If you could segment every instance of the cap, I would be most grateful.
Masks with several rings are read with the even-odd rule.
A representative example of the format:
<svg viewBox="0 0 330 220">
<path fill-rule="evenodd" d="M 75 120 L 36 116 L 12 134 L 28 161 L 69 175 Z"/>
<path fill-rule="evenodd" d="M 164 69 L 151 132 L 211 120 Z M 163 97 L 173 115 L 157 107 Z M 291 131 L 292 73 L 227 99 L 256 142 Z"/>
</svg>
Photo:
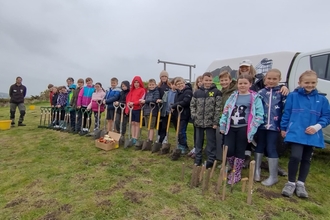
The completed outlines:
<svg viewBox="0 0 330 220">
<path fill-rule="evenodd" d="M 239 67 L 244 66 L 251 66 L 252 64 L 253 63 L 249 60 L 244 60 L 240 63 Z"/>
</svg>

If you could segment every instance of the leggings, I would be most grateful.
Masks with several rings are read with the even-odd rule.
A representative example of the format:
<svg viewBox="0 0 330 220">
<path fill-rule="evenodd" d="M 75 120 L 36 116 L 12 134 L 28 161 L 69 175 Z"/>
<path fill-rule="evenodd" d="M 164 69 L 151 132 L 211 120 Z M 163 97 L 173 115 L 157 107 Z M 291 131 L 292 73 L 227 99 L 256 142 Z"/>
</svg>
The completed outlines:
<svg viewBox="0 0 330 220">
<path fill-rule="evenodd" d="M 305 182 L 309 172 L 311 160 L 313 152 L 313 148 L 312 146 L 304 145 L 296 143 L 291 143 L 291 152 L 290 159 L 288 165 L 288 179 L 291 183 L 296 181 L 296 177 L 298 170 L 298 166 L 299 170 L 298 181 Z M 299 168 L 299 163 L 300 163 L 300 167 Z"/>
<path fill-rule="evenodd" d="M 225 143 L 228 147 L 227 157 L 230 157 L 235 156 L 236 158 L 245 159 L 245 150 L 248 142 L 247 139 L 247 126 L 243 126 L 245 127 L 230 127 L 230 128 L 227 135 L 225 137 L 224 141 Z"/>
</svg>

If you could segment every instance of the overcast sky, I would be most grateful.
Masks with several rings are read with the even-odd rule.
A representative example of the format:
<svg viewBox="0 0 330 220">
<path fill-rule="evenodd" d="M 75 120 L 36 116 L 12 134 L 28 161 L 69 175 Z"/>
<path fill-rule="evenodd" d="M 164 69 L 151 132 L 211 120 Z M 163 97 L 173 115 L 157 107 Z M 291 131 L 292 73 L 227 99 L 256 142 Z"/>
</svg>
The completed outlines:
<svg viewBox="0 0 330 220">
<path fill-rule="evenodd" d="M 74 79 L 92 77 L 95 82 L 101 81 L 107 88 L 110 77 L 118 77 L 120 81 L 132 79 L 134 75 L 140 75 L 145 82 L 152 77 L 159 81 L 159 73 L 163 68 L 163 64 L 157 64 L 158 59 L 197 65 L 193 72 L 193 77 L 202 74 L 214 59 L 220 59 L 280 51 L 307 51 L 330 48 L 329 8 L 330 1 L 326 0 L 305 1 L 297 0 L 278 0 L 274 1 L 256 0 L 237 0 L 229 1 L 209 0 L 205 1 L 197 0 L 96 0 L 0 0 L 0 92 L 8 92 L 9 86 L 15 82 L 16 76 L 21 76 L 28 89 L 28 95 L 35 95 L 46 89 L 48 84 L 65 85 L 66 78 L 70 76 Z M 170 77 L 181 76 L 188 79 L 188 68 L 177 66 L 167 66 Z"/>
</svg>

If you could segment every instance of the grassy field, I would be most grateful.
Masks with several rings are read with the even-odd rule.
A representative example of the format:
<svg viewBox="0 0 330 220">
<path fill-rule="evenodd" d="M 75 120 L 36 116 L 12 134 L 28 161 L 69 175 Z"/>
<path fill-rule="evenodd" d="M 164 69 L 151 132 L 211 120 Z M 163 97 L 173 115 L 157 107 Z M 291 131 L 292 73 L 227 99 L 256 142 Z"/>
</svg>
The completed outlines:
<svg viewBox="0 0 330 220">
<path fill-rule="evenodd" d="M 241 183 L 237 184 L 231 194 L 228 189 L 226 201 L 221 201 L 215 193 L 215 187 L 219 169 L 211 181 L 209 190 L 203 196 L 200 188 L 190 189 L 190 180 L 193 161 L 189 158 L 182 158 L 178 161 L 172 161 L 166 156 L 155 155 L 148 152 L 136 151 L 132 148 L 128 149 L 119 149 L 107 152 L 97 149 L 90 138 L 50 130 L 37 128 L 39 121 L 39 111 L 38 106 L 36 110 L 27 110 L 26 127 L 16 127 L 6 131 L 0 131 L 0 219 L 176 219 L 329 219 L 330 211 L 330 185 L 328 181 L 330 176 L 329 163 L 329 149 L 315 152 L 310 173 L 306 185 L 310 195 L 309 199 L 303 200 L 296 197 L 290 198 L 285 198 L 281 196 L 280 192 L 287 179 L 282 176 L 278 185 L 268 188 L 263 186 L 259 183 L 254 184 L 253 197 L 253 204 L 248 206 L 246 202 L 247 194 L 241 192 Z M 9 114 L 9 108 L 0 108 L 0 120 L 8 119 Z M 181 182 L 181 169 L 183 161 L 186 165 L 185 179 Z M 192 128 L 188 134 L 190 147 L 192 143 Z M 287 159 L 283 158 L 281 162 L 282 167 L 286 167 Z M 248 176 L 248 170 L 244 170 L 243 176 Z M 268 173 L 264 171 L 261 176 L 265 177 Z M 172 130 L 172 145 L 174 134 Z"/>
</svg>

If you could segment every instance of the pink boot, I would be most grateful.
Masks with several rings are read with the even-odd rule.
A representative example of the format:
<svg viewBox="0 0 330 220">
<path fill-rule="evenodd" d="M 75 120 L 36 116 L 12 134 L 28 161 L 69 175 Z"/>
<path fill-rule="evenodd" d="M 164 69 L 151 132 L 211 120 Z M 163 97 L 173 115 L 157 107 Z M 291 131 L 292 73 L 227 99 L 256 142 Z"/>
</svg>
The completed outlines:
<svg viewBox="0 0 330 220">
<path fill-rule="evenodd" d="M 233 156 L 231 157 L 227 157 L 228 169 L 229 167 L 228 171 L 229 171 L 233 168 L 235 157 Z M 227 179 L 231 178 L 231 173 L 230 171 L 227 177 Z"/>
<path fill-rule="evenodd" d="M 238 183 L 241 179 L 241 171 L 244 165 L 244 161 L 246 160 L 239 158 L 234 158 L 236 159 L 235 162 L 235 166 L 236 170 L 235 168 L 234 179 L 234 184 Z M 232 180 L 231 176 L 233 175 L 230 175 L 230 178 L 228 175 L 228 184 L 232 184 Z M 230 174 L 232 174 L 231 172 Z"/>
</svg>

